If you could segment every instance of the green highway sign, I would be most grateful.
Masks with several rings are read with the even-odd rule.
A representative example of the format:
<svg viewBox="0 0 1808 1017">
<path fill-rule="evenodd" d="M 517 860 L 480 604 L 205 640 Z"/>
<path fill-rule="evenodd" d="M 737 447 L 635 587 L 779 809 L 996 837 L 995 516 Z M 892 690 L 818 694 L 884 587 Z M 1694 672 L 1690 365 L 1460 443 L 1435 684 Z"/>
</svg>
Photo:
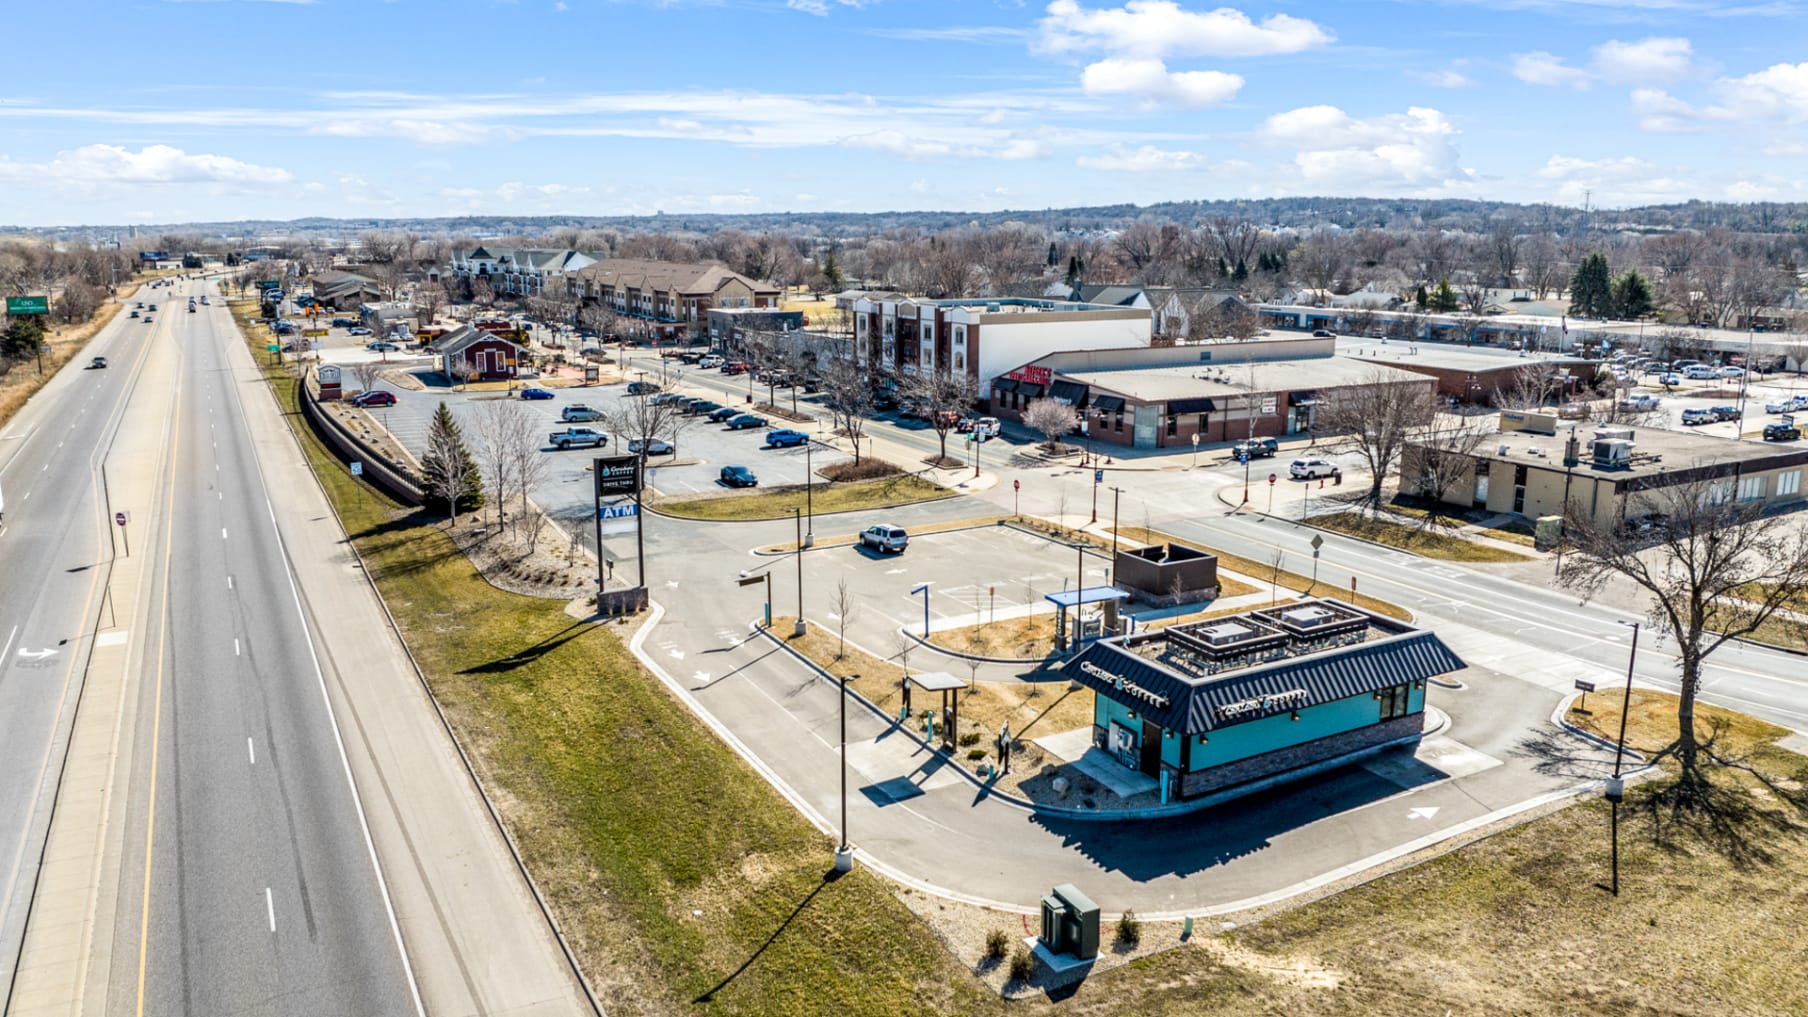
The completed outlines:
<svg viewBox="0 0 1808 1017">
<path fill-rule="evenodd" d="M 9 316 L 30 315 L 48 315 L 48 298 L 43 296 L 6 297 L 6 312 Z"/>
<path fill-rule="evenodd" d="M 256 283 L 257 288 L 261 290 L 269 290 L 278 288 L 280 282 L 276 280 L 258 280 Z"/>
<path fill-rule="evenodd" d="M 279 352 L 279 345 L 273 343 L 267 345 L 266 350 L 271 353 L 275 353 Z"/>
</svg>

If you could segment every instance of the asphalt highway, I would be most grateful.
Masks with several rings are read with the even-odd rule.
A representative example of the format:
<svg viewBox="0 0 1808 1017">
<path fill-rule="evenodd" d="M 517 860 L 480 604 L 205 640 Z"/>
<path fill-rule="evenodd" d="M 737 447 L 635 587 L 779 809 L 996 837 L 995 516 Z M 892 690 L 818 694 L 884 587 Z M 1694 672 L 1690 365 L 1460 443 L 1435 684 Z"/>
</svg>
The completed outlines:
<svg viewBox="0 0 1808 1017">
<path fill-rule="evenodd" d="M 0 492 L 6 508 L 0 523 L 0 1001 L 9 996 L 70 726 L 80 692 L 84 662 L 101 609 L 105 575 L 113 550 L 101 466 L 137 371 L 155 332 L 171 328 L 167 318 L 148 326 L 121 313 L 93 342 L 88 353 L 108 356 L 110 368 L 87 369 L 87 355 L 67 365 L 0 433 Z"/>
<path fill-rule="evenodd" d="M 112 1013 L 164 1015 L 401 1015 L 421 1012 L 418 995 L 329 700 L 314 621 L 291 572 L 291 551 L 277 528 L 273 500 L 285 496 L 281 484 L 311 483 L 304 475 L 266 484 L 224 351 L 239 340 L 223 307 L 167 317 L 180 367 L 167 474 L 159 479 L 164 532 L 145 534 L 133 552 L 152 557 L 146 574 L 154 628 L 144 637 L 135 756 L 113 946 Z"/>
</svg>

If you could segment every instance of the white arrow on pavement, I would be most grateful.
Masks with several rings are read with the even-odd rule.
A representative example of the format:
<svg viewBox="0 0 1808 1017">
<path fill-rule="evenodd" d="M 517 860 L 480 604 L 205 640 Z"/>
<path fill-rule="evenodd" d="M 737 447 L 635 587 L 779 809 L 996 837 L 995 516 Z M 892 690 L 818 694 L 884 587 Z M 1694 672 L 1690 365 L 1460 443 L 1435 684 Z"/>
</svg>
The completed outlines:
<svg viewBox="0 0 1808 1017">
<path fill-rule="evenodd" d="M 666 587 L 670 589 L 675 589 L 679 587 L 679 582 L 675 580 L 668 580 L 665 584 Z"/>
<path fill-rule="evenodd" d="M 40 650 L 28 650 L 21 648 L 18 652 L 18 656 L 22 658 L 37 660 L 41 660 L 56 655 L 57 650 L 48 648 Z"/>
<path fill-rule="evenodd" d="M 694 673 L 693 680 L 699 684 L 707 684 L 711 678 L 711 673 L 699 671 Z"/>
<path fill-rule="evenodd" d="M 1417 807 L 1409 810 L 1409 818 L 1414 819 L 1430 819 L 1439 811 L 1439 807 Z"/>
<path fill-rule="evenodd" d="M 882 574 L 889 575 L 904 574 L 907 570 L 903 568 L 888 569 Z"/>
<path fill-rule="evenodd" d="M 683 652 L 676 649 L 669 649 L 668 654 L 674 659 L 679 660 L 683 660 L 685 656 Z"/>
</svg>

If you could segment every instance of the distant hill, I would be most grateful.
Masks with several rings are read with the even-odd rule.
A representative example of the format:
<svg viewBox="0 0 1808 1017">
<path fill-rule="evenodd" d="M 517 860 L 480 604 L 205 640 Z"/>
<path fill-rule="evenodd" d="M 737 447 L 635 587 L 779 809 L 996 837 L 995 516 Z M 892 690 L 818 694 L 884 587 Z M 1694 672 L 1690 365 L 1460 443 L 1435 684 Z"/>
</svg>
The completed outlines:
<svg viewBox="0 0 1808 1017">
<path fill-rule="evenodd" d="M 293 220 L 251 220 L 138 225 L 139 235 L 194 234 L 210 237 L 313 236 L 346 238 L 371 229 L 477 237 L 543 234 L 558 229 L 617 229 L 626 232 L 710 233 L 725 230 L 792 233 L 826 237 L 867 236 L 894 230 L 934 231 L 973 226 L 984 228 L 1015 222 L 1059 232 L 1091 232 L 1120 228 L 1139 222 L 1194 224 L 1223 215 L 1271 226 L 1305 229 L 1326 226 L 1342 228 L 1443 229 L 1485 232 L 1506 225 L 1520 232 L 1572 233 L 1581 230 L 1659 232 L 1671 230 L 1723 228 L 1751 233 L 1808 233 L 1808 203 L 1724 203 L 1703 201 L 1586 212 L 1573 207 L 1450 199 L 1389 199 L 1346 197 L 1293 197 L 1254 200 L 1167 202 L 1147 206 L 1121 205 L 989 212 L 909 211 L 861 213 L 821 212 L 741 214 L 660 214 L 649 216 L 473 216 L 380 219 L 311 217 Z M 56 228 L 0 228 L 0 232 L 69 238 L 108 238 L 128 232 L 127 226 L 99 224 Z"/>
</svg>

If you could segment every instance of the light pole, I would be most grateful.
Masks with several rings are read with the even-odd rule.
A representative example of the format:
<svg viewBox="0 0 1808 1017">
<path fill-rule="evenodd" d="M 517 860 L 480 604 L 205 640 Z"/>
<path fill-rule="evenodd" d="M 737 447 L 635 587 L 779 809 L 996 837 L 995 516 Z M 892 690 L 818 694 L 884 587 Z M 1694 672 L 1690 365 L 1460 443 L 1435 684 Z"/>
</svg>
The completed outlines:
<svg viewBox="0 0 1808 1017">
<path fill-rule="evenodd" d="M 1741 379 L 1739 402 L 1739 416 L 1735 423 L 1735 438 L 1743 434 L 1743 412 L 1746 406 L 1752 368 L 1752 347 L 1755 336 L 1756 324 L 1755 318 L 1748 321 L 1748 336 L 1743 366 L 1744 373 Z"/>
<path fill-rule="evenodd" d="M 917 585 L 910 590 L 910 595 L 914 596 L 920 593 L 923 597 L 924 617 L 923 636 L 926 641 L 929 635 L 929 581 Z"/>
<path fill-rule="evenodd" d="M 835 853 L 834 866 L 836 872 L 845 873 L 851 870 L 853 863 L 853 855 L 848 836 L 847 801 L 847 746 L 846 723 L 847 684 L 851 679 L 859 678 L 858 674 L 844 675 L 840 680 L 840 793 L 841 816 L 840 827 L 841 841 Z"/>
<path fill-rule="evenodd" d="M 1118 547 L 1119 508 L 1122 488 L 1114 485 L 1111 489 L 1114 495 L 1113 504 L 1112 553 L 1114 562 Z"/>
<path fill-rule="evenodd" d="M 798 602 L 797 614 L 794 626 L 793 637 L 800 637 L 806 633 L 806 623 L 804 618 L 802 556 L 804 551 L 802 527 L 802 514 L 795 506 L 786 510 L 793 515 L 796 525 L 796 548 L 794 555 L 796 559 Z"/>
<path fill-rule="evenodd" d="M 813 485 L 812 448 L 815 440 L 806 436 L 804 443 L 806 458 L 805 498 L 806 503 L 805 510 L 809 524 L 801 545 L 803 548 L 813 546 Z"/>
<path fill-rule="evenodd" d="M 1102 469 L 1095 469 L 1094 474 L 1092 490 L 1091 509 L 1091 516 L 1090 523 L 1096 524 L 1098 519 L 1097 510 L 1097 505 L 1098 491 L 1103 479 L 1103 473 Z"/>
<path fill-rule="evenodd" d="M 1629 625 L 1633 631 L 1622 710 L 1613 774 L 1606 787 L 1606 795 L 1610 802 L 1612 811 L 1611 828 L 1611 893 L 1617 897 L 1619 893 L 1618 818 L 1620 804 L 1623 798 L 1622 766 L 1625 742 L 1625 737 L 1638 640 L 1641 623 L 1619 620 L 1620 624 Z"/>
</svg>

